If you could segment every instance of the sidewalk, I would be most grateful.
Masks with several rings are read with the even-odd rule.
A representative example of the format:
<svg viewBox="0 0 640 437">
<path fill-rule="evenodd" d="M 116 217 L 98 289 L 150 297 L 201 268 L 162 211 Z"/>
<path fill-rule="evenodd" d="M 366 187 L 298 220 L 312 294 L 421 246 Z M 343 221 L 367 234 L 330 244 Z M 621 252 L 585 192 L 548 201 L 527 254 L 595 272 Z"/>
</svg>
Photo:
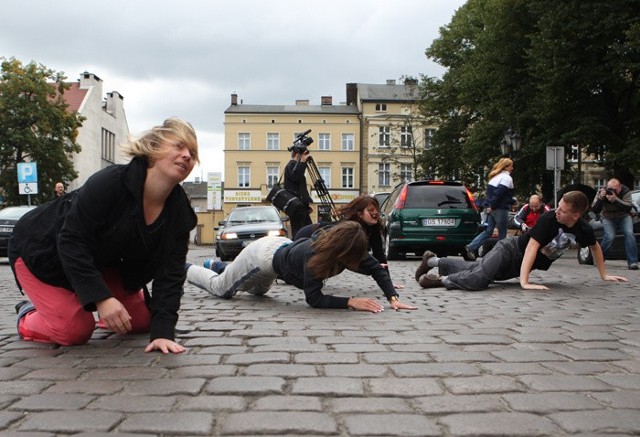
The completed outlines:
<svg viewBox="0 0 640 437">
<path fill-rule="evenodd" d="M 595 266 L 579 266 L 572 251 L 545 273 L 534 272 L 532 280 L 543 280 L 552 292 L 522 292 L 515 281 L 494 286 L 488 291 L 476 293 L 420 288 L 413 278 L 418 259 L 390 262 L 393 282 L 406 284 L 400 298 L 419 307 L 416 311 L 395 312 L 387 308 L 381 315 L 341 310 L 316 310 L 306 305 L 302 291 L 281 282 L 263 298 L 241 293 L 232 300 L 214 299 L 193 286 L 186 286 L 178 327 L 183 331 L 178 340 L 189 349 L 183 355 L 144 354 L 147 336 L 117 336 L 98 329 L 88 346 L 58 348 L 19 340 L 16 334 L 14 305 L 19 299 L 8 264 L 0 264 L 0 435 L 26 432 L 43 436 L 82 433 L 93 436 L 113 433 L 136 435 L 327 435 L 390 436 L 483 435 L 640 435 L 640 275 L 626 269 L 625 261 L 608 262 L 610 272 L 631 278 L 625 285 L 600 281 Z M 348 272 L 326 281 L 325 291 L 344 296 L 369 296 L 384 300 L 373 279 Z M 193 246 L 188 258 L 197 264 L 210 255 L 213 249 Z"/>
</svg>

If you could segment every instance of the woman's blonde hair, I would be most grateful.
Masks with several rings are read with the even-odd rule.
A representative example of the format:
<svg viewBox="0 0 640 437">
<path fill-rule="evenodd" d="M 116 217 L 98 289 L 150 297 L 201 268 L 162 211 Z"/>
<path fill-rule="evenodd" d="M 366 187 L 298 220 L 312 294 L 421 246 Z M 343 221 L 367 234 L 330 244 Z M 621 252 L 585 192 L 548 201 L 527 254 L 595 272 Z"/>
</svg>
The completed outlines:
<svg viewBox="0 0 640 437">
<path fill-rule="evenodd" d="M 318 237 L 312 244 L 312 248 L 314 253 L 308 261 L 307 266 L 317 279 L 326 279 L 336 275 L 346 268 L 356 270 L 367 252 L 369 243 L 366 235 L 360 224 L 354 221 L 345 221 L 339 223 L 320 233 Z"/>
<path fill-rule="evenodd" d="M 165 152 L 159 147 L 162 143 L 167 142 L 181 144 L 187 148 L 191 154 L 193 160 L 199 164 L 197 136 L 193 127 L 189 123 L 178 118 L 168 118 L 159 126 L 155 126 L 149 130 L 143 133 L 141 137 L 137 138 L 130 137 L 128 143 L 123 146 L 124 153 L 131 157 L 145 157 L 152 161 L 162 157 Z"/>
<path fill-rule="evenodd" d="M 495 176 L 503 171 L 508 167 L 513 165 L 513 161 L 509 158 L 501 158 L 493 167 L 492 171 L 489 174 L 489 179 L 493 178 Z"/>
</svg>

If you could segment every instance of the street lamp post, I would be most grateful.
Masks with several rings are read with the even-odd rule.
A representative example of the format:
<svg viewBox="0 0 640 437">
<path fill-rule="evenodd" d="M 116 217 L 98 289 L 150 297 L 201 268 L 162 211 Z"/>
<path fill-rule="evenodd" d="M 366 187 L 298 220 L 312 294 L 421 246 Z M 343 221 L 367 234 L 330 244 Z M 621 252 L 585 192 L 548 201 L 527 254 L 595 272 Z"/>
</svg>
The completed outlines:
<svg viewBox="0 0 640 437">
<path fill-rule="evenodd" d="M 503 156 L 513 159 L 516 154 L 522 146 L 522 137 L 518 133 L 518 132 L 509 127 L 500 143 L 500 148 Z"/>
</svg>

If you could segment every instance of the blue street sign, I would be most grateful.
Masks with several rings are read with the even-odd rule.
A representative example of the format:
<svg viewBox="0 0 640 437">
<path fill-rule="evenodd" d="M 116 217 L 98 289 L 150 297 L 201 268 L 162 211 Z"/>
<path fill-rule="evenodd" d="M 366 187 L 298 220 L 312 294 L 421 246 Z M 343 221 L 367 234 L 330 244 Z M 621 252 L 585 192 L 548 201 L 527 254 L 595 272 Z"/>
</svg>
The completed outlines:
<svg viewBox="0 0 640 437">
<path fill-rule="evenodd" d="M 34 162 L 27 163 L 17 163 L 17 171 L 18 183 L 37 183 L 38 180 L 37 175 L 37 164 Z"/>
</svg>

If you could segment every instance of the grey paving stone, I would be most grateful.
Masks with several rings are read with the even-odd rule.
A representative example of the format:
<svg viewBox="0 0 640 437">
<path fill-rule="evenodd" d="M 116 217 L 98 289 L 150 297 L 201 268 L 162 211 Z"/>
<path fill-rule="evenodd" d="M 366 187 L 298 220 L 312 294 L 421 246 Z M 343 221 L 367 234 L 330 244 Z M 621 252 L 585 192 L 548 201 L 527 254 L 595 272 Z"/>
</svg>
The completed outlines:
<svg viewBox="0 0 640 437">
<path fill-rule="evenodd" d="M 640 416 L 637 409 L 610 409 L 606 410 L 567 412 L 562 412 L 549 415 L 549 418 L 559 425 L 563 429 L 571 433 L 581 433 L 585 432 L 604 433 L 610 433 L 619 432 L 623 433 L 636 434 L 640 433 Z"/>
<path fill-rule="evenodd" d="M 120 425 L 119 429 L 126 432 L 149 432 L 167 435 L 211 435 L 214 423 L 214 417 L 212 413 L 196 412 L 173 412 L 170 414 L 163 412 L 161 413 L 141 413 L 129 414 Z"/>
<path fill-rule="evenodd" d="M 623 391 L 598 392 L 590 393 L 590 396 L 606 406 L 614 408 L 623 408 L 640 409 L 640 391 L 622 390 Z"/>
<path fill-rule="evenodd" d="M 608 372 L 616 372 L 616 368 L 607 363 L 584 361 L 575 362 L 571 361 L 569 362 L 548 362 L 541 363 L 544 367 L 564 374 L 586 375 L 603 373 Z M 530 372 L 522 372 L 526 374 Z"/>
<path fill-rule="evenodd" d="M 155 367 L 144 367 L 133 366 L 129 367 L 105 368 L 89 369 L 85 371 L 85 378 L 92 380 L 150 380 L 148 379 L 156 380 L 161 378 L 169 371 L 166 369 Z"/>
<path fill-rule="evenodd" d="M 206 387 L 206 392 L 210 394 L 242 394 L 246 395 L 255 394 L 262 394 L 281 393 L 285 385 L 285 380 L 279 377 L 265 376 L 237 376 L 235 377 L 216 377 L 209 382 Z"/>
<path fill-rule="evenodd" d="M 337 422 L 328 414 L 315 412 L 292 412 L 271 411 L 267 412 L 253 412 L 233 413 L 221 419 L 221 424 L 219 428 L 221 434 L 233 434 L 252 435 L 265 434 L 276 435 L 291 434 L 295 435 L 316 434 L 322 435 L 327 434 L 336 434 L 338 430 Z"/>
<path fill-rule="evenodd" d="M 433 361 L 428 353 L 398 352 L 373 352 L 362 354 L 364 359 L 367 363 L 376 364 L 402 363 L 415 362 L 425 363 Z"/>
<path fill-rule="evenodd" d="M 10 406 L 10 410 L 27 411 L 67 410 L 74 410 L 81 409 L 91 402 L 95 398 L 94 396 L 78 394 L 69 394 L 49 393 L 47 394 L 41 394 L 24 397 L 19 401 Z"/>
<path fill-rule="evenodd" d="M 299 353 L 294 355 L 294 362 L 302 364 L 306 364 L 311 363 L 315 364 L 336 363 L 349 364 L 359 363 L 358 355 L 354 353 L 342 353 L 329 352 L 325 353 Z"/>
<path fill-rule="evenodd" d="M 4 430 L 13 423 L 19 421 L 25 415 L 19 412 L 0 411 L 0 430 Z M 4 431 L 3 434 L 7 434 Z"/>
<path fill-rule="evenodd" d="M 322 411 L 323 408 L 321 398 L 310 396 L 265 396 L 256 400 L 251 409 L 256 410 L 285 411 Z"/>
<path fill-rule="evenodd" d="M 0 381 L 0 393 L 7 395 L 31 395 L 40 393 L 54 384 L 52 381 L 19 380 L 13 381 Z"/>
<path fill-rule="evenodd" d="M 439 394 L 443 393 L 443 389 L 434 378 L 373 378 L 366 381 L 370 392 L 374 395 L 379 396 L 414 397 Z"/>
<path fill-rule="evenodd" d="M 13 366 L 11 367 L 0 368 L 0 381 L 10 381 L 19 378 L 24 375 L 30 372 L 31 370 L 30 368 Z"/>
<path fill-rule="evenodd" d="M 220 412 L 223 411 L 241 411 L 245 409 L 248 402 L 243 396 L 219 396 L 197 395 L 199 396 L 187 397 L 179 397 L 176 406 L 177 410 L 192 411 Z"/>
<path fill-rule="evenodd" d="M 474 352 L 454 351 L 449 352 L 434 352 L 429 354 L 436 362 L 465 362 L 469 363 L 486 362 L 496 362 L 500 360 L 489 353 L 483 352 Z"/>
<path fill-rule="evenodd" d="M 478 394 L 499 393 L 523 391 L 523 386 L 517 382 L 514 378 L 506 376 L 500 376 L 486 375 L 486 376 L 446 378 L 442 381 L 449 391 L 454 394 Z"/>
<path fill-rule="evenodd" d="M 447 415 L 438 421 L 447 427 L 451 435 L 468 436 L 542 436 L 557 435 L 559 431 L 555 424 L 546 418 L 531 414 L 525 413 L 503 413 L 476 413 Z"/>
<path fill-rule="evenodd" d="M 393 364 L 389 365 L 390 368 L 395 375 L 399 377 L 432 376 L 432 377 L 457 376 L 471 376 L 480 374 L 479 368 L 472 364 L 456 362 L 451 363 L 421 363 Z"/>
<path fill-rule="evenodd" d="M 249 376 L 272 376 L 291 377 L 314 376 L 318 376 L 317 366 L 310 364 L 253 364 L 245 367 L 243 374 Z"/>
<path fill-rule="evenodd" d="M 309 395 L 346 396 L 364 395 L 363 382 L 358 378 L 322 377 L 310 377 L 308 378 L 299 378 L 293 382 L 291 389 L 291 393 L 298 395 Z"/>
<path fill-rule="evenodd" d="M 561 352 L 560 353 L 576 361 L 613 361 L 629 359 L 630 355 L 619 350 L 601 349 L 588 349 L 584 350 L 572 349 L 568 349 Z"/>
<path fill-rule="evenodd" d="M 611 390 L 612 387 L 590 376 L 576 375 L 524 375 L 517 378 L 525 385 L 537 391 L 605 391 Z"/>
<path fill-rule="evenodd" d="M 123 418 L 122 414 L 114 412 L 106 412 L 91 410 L 82 410 L 80 411 L 52 411 L 32 413 L 20 425 L 18 429 L 21 431 L 34 431 L 65 432 L 70 433 L 84 431 L 108 431 L 114 428 Z"/>
<path fill-rule="evenodd" d="M 191 365 L 170 370 L 166 378 L 179 378 L 177 379 L 198 377 L 209 378 L 219 376 L 228 376 L 237 374 L 239 366 L 218 364 L 219 365 Z"/>
<path fill-rule="evenodd" d="M 505 394 L 502 397 L 513 410 L 534 413 L 552 413 L 558 411 L 569 411 L 582 410 L 601 409 L 601 406 L 595 401 L 582 394 L 574 393 L 552 392 L 546 393 L 531 393 Z"/>
<path fill-rule="evenodd" d="M 444 394 L 444 395 L 415 398 L 414 403 L 420 410 L 427 414 L 459 413 L 464 412 L 481 412 L 504 411 L 505 407 L 498 396 L 492 395 L 456 395 Z"/>
<path fill-rule="evenodd" d="M 128 395 L 145 395 L 149 396 L 158 395 L 170 395 L 195 394 L 200 392 L 207 381 L 203 378 L 184 378 L 182 379 L 162 379 L 160 382 L 156 381 L 136 381 L 130 382 L 125 386 L 124 393 Z"/>
<path fill-rule="evenodd" d="M 171 396 L 140 396 L 118 395 L 112 396 L 103 396 L 96 399 L 87 406 L 87 409 L 114 411 L 125 413 L 170 411 L 172 407 L 176 402 L 176 398 Z"/>
<path fill-rule="evenodd" d="M 448 335 L 440 337 L 447 343 L 456 345 L 491 344 L 497 344 L 501 345 L 510 344 L 515 341 L 505 335 L 487 335 L 467 334 L 462 335 Z"/>
<path fill-rule="evenodd" d="M 289 353 L 283 352 L 258 352 L 258 353 L 230 355 L 225 359 L 225 363 L 237 365 L 259 363 L 289 363 L 291 360 Z"/>
<path fill-rule="evenodd" d="M 566 361 L 566 359 L 562 356 L 552 352 L 544 350 L 519 350 L 511 349 L 509 350 L 497 351 L 491 352 L 492 355 L 506 362 L 519 362 L 524 363 L 528 362 L 559 361 Z"/>
<path fill-rule="evenodd" d="M 442 433 L 440 427 L 432 420 L 421 415 L 411 414 L 396 414 L 391 414 L 379 415 L 365 414 L 351 415 L 344 418 L 345 425 L 349 435 L 368 436 L 438 436 Z"/>
<path fill-rule="evenodd" d="M 324 375 L 328 376 L 351 377 L 373 377 L 385 375 L 388 371 L 388 367 L 383 365 L 363 364 L 326 364 L 324 367 Z"/>
<path fill-rule="evenodd" d="M 494 375 L 510 375 L 533 374 L 550 374 L 554 371 L 544 367 L 538 363 L 478 363 L 478 367 L 487 373 Z"/>
<path fill-rule="evenodd" d="M 393 397 L 347 397 L 345 398 L 333 398 L 328 401 L 330 405 L 329 411 L 340 413 L 378 413 L 382 414 L 389 413 L 406 413 L 413 412 L 413 408 L 409 405 L 407 400 Z"/>
</svg>

